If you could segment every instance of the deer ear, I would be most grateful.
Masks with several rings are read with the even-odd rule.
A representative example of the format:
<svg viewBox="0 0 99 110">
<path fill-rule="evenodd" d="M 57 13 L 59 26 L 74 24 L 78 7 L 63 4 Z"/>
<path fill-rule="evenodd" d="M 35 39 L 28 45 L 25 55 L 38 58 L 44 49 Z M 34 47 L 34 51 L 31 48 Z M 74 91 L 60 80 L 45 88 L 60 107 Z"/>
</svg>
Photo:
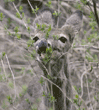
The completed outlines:
<svg viewBox="0 0 99 110">
<path fill-rule="evenodd" d="M 33 23 L 33 25 L 36 29 L 36 23 L 40 24 L 40 25 L 44 24 L 48 26 L 49 25 L 51 25 L 53 28 L 53 24 L 52 13 L 49 11 L 45 11 L 42 13 L 37 17 L 35 19 Z"/>
<path fill-rule="evenodd" d="M 66 24 L 64 25 L 70 25 L 75 29 L 73 30 L 78 32 L 82 26 L 82 23 L 83 15 L 82 11 L 78 10 L 76 11 L 66 20 Z"/>
</svg>

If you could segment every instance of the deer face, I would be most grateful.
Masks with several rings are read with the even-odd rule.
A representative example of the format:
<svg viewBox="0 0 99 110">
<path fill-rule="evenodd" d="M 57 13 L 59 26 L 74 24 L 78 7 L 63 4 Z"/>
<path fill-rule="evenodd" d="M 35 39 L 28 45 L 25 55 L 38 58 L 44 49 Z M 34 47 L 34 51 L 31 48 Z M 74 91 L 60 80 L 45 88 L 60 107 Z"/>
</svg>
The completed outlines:
<svg viewBox="0 0 99 110">
<path fill-rule="evenodd" d="M 51 62 L 57 61 L 59 58 L 63 58 L 63 54 L 68 51 L 71 46 L 73 39 L 75 35 L 73 30 L 71 26 L 67 26 L 63 27 L 61 29 L 57 29 L 53 28 L 49 33 L 49 35 L 47 39 L 46 38 L 46 33 L 39 31 L 41 32 L 37 32 L 37 35 L 36 33 L 33 39 L 34 41 L 34 45 L 36 49 L 37 55 L 37 60 L 40 62 L 44 62 L 44 59 L 49 61 L 46 62 L 46 63 L 50 61 Z"/>
<path fill-rule="evenodd" d="M 78 30 L 79 30 L 82 19 L 81 11 L 78 11 L 76 12 L 68 19 L 67 20 L 66 24 L 61 28 L 53 28 L 53 25 L 52 20 L 53 22 L 52 18 L 49 22 L 50 22 L 51 25 L 52 23 L 52 28 L 47 37 L 47 40 L 46 37 L 46 32 L 41 31 L 37 31 L 34 37 L 33 37 L 35 49 L 36 49 L 37 55 L 36 57 L 38 61 L 44 63 L 42 64 L 47 64 L 48 62 L 53 63 L 59 59 L 62 59 L 63 58 L 63 54 L 67 52 L 71 46 L 72 43 L 75 36 L 75 32 L 76 26 Z M 46 15 L 47 13 L 47 17 L 48 19 L 48 14 L 50 19 L 51 17 L 51 13 L 49 14 L 46 11 L 44 14 L 43 12 L 41 19 L 42 17 L 42 22 L 46 24 L 47 25 L 48 25 L 48 21 L 46 19 Z M 34 22 L 34 24 L 39 22 L 40 23 L 40 17 L 38 17 L 39 19 L 36 19 Z M 73 16 L 76 17 L 77 15 L 77 18 L 73 18 Z M 46 63 L 43 62 L 46 60 Z M 78 22 L 77 20 L 78 18 Z"/>
</svg>

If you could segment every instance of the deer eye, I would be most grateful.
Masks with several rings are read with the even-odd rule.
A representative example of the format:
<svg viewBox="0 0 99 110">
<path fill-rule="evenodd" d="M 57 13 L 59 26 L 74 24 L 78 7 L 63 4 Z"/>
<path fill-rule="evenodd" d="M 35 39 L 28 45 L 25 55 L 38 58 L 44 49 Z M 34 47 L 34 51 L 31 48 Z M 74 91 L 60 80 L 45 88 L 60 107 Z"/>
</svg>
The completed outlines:
<svg viewBox="0 0 99 110">
<path fill-rule="evenodd" d="M 63 36 L 58 39 L 63 43 L 64 43 L 68 40 Z"/>
<path fill-rule="evenodd" d="M 39 40 L 38 36 L 36 36 L 32 39 L 36 42 Z"/>
</svg>

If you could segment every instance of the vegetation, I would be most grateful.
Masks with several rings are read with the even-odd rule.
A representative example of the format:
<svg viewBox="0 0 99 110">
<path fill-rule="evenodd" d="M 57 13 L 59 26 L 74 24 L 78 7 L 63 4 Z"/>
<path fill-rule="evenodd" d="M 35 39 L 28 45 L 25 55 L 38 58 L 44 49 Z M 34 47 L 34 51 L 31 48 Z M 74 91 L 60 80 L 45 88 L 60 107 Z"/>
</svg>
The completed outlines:
<svg viewBox="0 0 99 110">
<path fill-rule="evenodd" d="M 26 3 L 22 2 L 25 0 L 1 0 L 0 3 L 0 59 L 0 66 L 1 64 L 0 71 L 0 92 L 0 99 L 2 99 L 2 101 L 0 101 L 0 109 L 6 110 L 6 109 L 10 110 L 11 108 L 16 109 L 20 103 L 21 98 L 27 93 L 28 89 L 28 85 L 33 78 L 38 74 L 39 70 L 35 69 L 36 65 L 37 67 L 37 63 L 35 63 L 36 52 L 34 49 L 34 42 L 32 38 L 34 37 L 34 30 L 33 32 L 34 27 L 31 25 L 33 22 L 34 18 L 36 18 L 38 13 L 39 12 L 41 7 L 39 5 L 34 7 L 33 6 L 32 2 L 29 2 L 32 0 L 27 0 L 27 2 Z M 98 9 L 99 2 L 94 0 L 89 1 L 85 0 L 80 0 L 77 2 L 72 1 L 72 2 L 60 0 L 58 4 L 59 6 L 57 10 L 55 6 L 53 0 L 48 0 L 44 2 L 45 6 L 54 9 L 53 15 L 56 19 L 61 16 L 63 15 L 65 19 L 66 19 L 68 15 L 71 15 L 72 10 L 76 10 L 78 9 L 82 11 L 84 16 L 83 25 L 79 35 L 77 34 L 74 41 L 72 46 L 69 52 L 70 53 L 69 60 L 69 66 L 71 74 L 71 82 L 73 90 L 73 99 L 69 99 L 74 105 L 77 109 L 75 110 L 86 110 L 86 106 L 88 110 L 92 109 L 93 110 L 97 110 L 99 107 L 99 84 L 98 86 L 99 80 L 98 81 L 99 75 L 99 39 L 99 16 L 98 11 L 99 13 L 99 7 Z M 49 36 L 52 29 L 51 25 L 47 26 L 44 24 L 40 25 L 38 22 L 36 25 L 38 30 L 43 32 L 46 34 L 45 37 L 47 40 Z M 46 65 L 50 60 L 51 54 L 53 53 L 53 49 L 50 47 L 46 49 L 45 56 L 43 60 Z M 56 100 L 52 93 L 47 94 L 44 90 L 42 96 L 48 98 L 50 102 L 54 104 Z M 35 104 L 32 105 L 29 99 L 27 97 L 25 100 L 30 106 L 31 104 L 31 110 L 37 110 L 38 105 L 39 101 Z M 44 85 L 46 81 L 45 81 L 44 77 L 41 76 L 39 82 L 42 86 Z M 47 78 L 48 81 L 52 81 L 54 79 L 48 73 Z M 60 36 L 54 35 L 53 36 L 53 40 L 58 40 Z M 48 109 L 50 110 L 54 110 L 54 106 Z M 28 7 L 30 7 L 31 11 L 30 11 Z M 66 7 L 67 5 L 68 3 L 68 7 Z M 8 11 L 7 13 L 5 12 Z"/>
</svg>

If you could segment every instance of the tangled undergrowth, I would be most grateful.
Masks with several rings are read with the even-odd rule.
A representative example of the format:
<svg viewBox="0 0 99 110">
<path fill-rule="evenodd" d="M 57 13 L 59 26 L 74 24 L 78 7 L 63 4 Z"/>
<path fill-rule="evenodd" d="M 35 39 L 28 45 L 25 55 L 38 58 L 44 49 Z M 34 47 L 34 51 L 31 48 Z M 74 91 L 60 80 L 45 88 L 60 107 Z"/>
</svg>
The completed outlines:
<svg viewBox="0 0 99 110">
<path fill-rule="evenodd" d="M 0 3 L 0 16 L 0 66 L 0 110 L 17 110 L 17 109 L 25 94 L 27 93 L 28 89 L 28 85 L 30 82 L 37 74 L 38 77 L 40 73 L 42 77 L 42 72 L 37 63 L 35 58 L 36 54 L 36 52 L 33 46 L 34 41 L 32 39 L 34 35 L 35 26 L 34 28 L 33 25 L 33 21 L 41 11 L 42 9 L 42 2 L 34 3 L 34 5 L 31 1 L 24 2 L 24 0 L 20 0 L 16 1 L 12 0 L 1 0 Z M 56 18 L 60 17 L 61 19 L 61 23 L 58 19 L 58 24 L 60 28 L 63 25 L 65 21 L 75 10 L 79 9 L 83 11 L 83 16 L 84 16 L 82 29 L 81 29 L 79 34 L 76 34 L 73 44 L 71 48 L 68 53 L 69 54 L 68 61 L 69 65 L 69 69 L 71 76 L 70 76 L 73 92 L 73 97 L 72 101 L 73 105 L 77 107 L 77 110 L 99 110 L 99 104 L 98 106 L 99 100 L 99 64 L 98 66 L 99 58 L 99 44 L 98 19 L 97 21 L 94 15 L 95 13 L 96 12 L 92 11 L 94 8 L 94 3 L 92 2 L 88 2 L 83 0 L 68 2 L 70 1 L 63 1 L 59 0 L 57 3 L 57 1 L 47 0 L 48 1 L 43 1 L 43 4 L 48 7 L 52 8 L 54 10 L 53 15 Z M 47 25 L 43 25 L 37 24 L 37 26 L 40 30 L 44 30 L 46 26 Z M 38 78 L 39 83 L 43 84 L 46 79 L 43 77 L 40 78 Z M 51 93 L 50 95 L 49 93 L 48 97 L 51 102 L 54 102 L 55 100 Z M 31 110 L 37 110 L 37 105 L 32 105 L 31 106 Z M 46 39 L 48 35 L 51 28 L 50 29 L 50 25 L 49 28 L 46 32 Z M 49 61 L 49 56 L 47 55 L 45 60 L 44 58 L 45 63 Z M 53 39 L 57 40 L 58 36 L 53 35 Z M 31 103 L 29 99 L 27 98 L 25 100 L 27 103 Z M 52 53 L 52 52 L 51 48 L 46 52 Z M 98 5 L 98 0 L 97 3 L 97 11 L 99 10 Z M 40 102 L 40 99 L 37 99 L 37 104 Z M 49 75 L 47 80 L 50 80 L 51 78 Z M 43 91 L 43 95 L 45 98 L 45 94 Z M 50 108 L 50 110 L 53 110 L 53 108 Z M 35 3 L 35 8 L 34 6 Z M 36 80 L 35 83 L 36 85 Z"/>
</svg>

